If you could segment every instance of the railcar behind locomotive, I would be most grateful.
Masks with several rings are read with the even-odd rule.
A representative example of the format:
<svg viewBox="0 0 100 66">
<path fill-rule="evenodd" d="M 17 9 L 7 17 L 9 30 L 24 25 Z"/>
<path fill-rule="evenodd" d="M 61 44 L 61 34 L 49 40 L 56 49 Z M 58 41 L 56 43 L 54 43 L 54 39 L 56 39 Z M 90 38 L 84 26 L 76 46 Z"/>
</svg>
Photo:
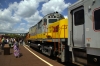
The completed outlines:
<svg viewBox="0 0 100 66">
<path fill-rule="evenodd" d="M 100 28 L 100 17 L 99 19 L 100 15 L 100 0 L 79 0 L 79 1 L 75 3 L 68 8 L 69 12 L 68 15 L 69 13 L 68 18 L 69 18 L 68 21 L 69 19 L 68 25 L 69 29 L 68 30 L 68 44 L 70 49 L 70 53 L 69 51 L 71 57 L 70 58 L 72 63 L 74 63 L 78 65 L 94 66 L 100 66 L 100 30 L 99 32 Z"/>
</svg>

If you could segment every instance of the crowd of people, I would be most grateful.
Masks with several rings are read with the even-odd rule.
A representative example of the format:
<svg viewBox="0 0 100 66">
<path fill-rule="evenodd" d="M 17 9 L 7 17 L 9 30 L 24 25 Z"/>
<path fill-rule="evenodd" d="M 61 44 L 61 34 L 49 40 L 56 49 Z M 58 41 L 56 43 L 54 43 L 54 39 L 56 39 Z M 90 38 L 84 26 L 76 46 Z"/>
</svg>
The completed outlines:
<svg viewBox="0 0 100 66">
<path fill-rule="evenodd" d="M 9 47 L 14 49 L 14 55 L 16 58 L 19 57 L 20 53 L 19 49 L 19 45 L 23 44 L 23 41 L 18 39 L 19 38 L 10 38 L 2 37 L 4 38 L 0 38 L 0 46 L 3 51 L 4 49 L 5 44 L 9 44 Z"/>
</svg>

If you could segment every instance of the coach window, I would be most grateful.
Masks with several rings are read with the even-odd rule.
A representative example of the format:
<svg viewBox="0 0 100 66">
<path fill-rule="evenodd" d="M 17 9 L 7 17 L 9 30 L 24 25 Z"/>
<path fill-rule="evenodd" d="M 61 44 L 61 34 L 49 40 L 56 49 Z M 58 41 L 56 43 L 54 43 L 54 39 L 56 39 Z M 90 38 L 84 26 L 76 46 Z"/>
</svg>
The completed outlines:
<svg viewBox="0 0 100 66">
<path fill-rule="evenodd" d="M 74 19 L 75 23 L 74 21 L 75 26 L 76 26 L 84 24 L 84 10 L 82 10 L 84 9 L 80 10 L 74 13 Z"/>
<path fill-rule="evenodd" d="M 100 30 L 100 9 L 99 9 L 95 11 L 94 12 L 94 20 L 95 30 Z"/>
</svg>

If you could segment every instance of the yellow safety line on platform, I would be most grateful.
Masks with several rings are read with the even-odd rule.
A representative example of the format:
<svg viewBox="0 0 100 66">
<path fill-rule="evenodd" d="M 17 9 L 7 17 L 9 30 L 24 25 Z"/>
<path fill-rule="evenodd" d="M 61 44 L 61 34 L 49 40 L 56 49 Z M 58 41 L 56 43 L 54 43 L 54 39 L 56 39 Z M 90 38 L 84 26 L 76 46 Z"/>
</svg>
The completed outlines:
<svg viewBox="0 0 100 66">
<path fill-rule="evenodd" d="M 24 45 L 25 48 L 38 58 L 50 66 L 54 66 L 53 65 L 43 59 L 34 53 L 25 46 Z"/>
</svg>

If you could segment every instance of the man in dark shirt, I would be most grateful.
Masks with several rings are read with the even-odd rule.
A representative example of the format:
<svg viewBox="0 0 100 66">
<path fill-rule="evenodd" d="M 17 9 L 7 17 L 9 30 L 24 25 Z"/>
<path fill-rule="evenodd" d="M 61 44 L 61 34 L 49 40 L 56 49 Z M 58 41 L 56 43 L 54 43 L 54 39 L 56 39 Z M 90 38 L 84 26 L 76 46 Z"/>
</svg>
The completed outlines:
<svg viewBox="0 0 100 66">
<path fill-rule="evenodd" d="M 4 49 L 4 45 L 7 44 L 7 41 L 5 37 L 2 42 L 2 51 Z"/>
</svg>

